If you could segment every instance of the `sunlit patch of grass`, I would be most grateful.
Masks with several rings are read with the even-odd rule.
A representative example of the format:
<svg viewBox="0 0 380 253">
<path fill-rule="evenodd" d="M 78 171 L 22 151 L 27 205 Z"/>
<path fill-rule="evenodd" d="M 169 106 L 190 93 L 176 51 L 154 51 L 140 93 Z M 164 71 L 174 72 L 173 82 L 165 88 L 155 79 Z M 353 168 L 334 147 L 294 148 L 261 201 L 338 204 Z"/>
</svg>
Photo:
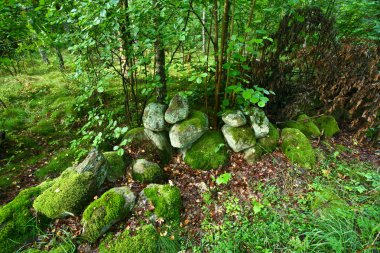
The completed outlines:
<svg viewBox="0 0 380 253">
<path fill-rule="evenodd" d="M 75 161 L 75 154 L 76 153 L 71 150 L 64 150 L 59 152 L 54 156 L 50 160 L 46 165 L 40 168 L 36 171 L 35 176 L 41 181 L 42 181 L 48 177 L 52 178 L 58 175 L 64 170 L 72 165 Z"/>
</svg>

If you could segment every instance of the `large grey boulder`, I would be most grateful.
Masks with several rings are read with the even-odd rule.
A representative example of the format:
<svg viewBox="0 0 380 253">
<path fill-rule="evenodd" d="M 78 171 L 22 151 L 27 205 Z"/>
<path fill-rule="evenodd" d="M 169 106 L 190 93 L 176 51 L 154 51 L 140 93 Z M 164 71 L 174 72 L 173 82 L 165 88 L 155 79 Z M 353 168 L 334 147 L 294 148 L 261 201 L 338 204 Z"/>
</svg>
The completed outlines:
<svg viewBox="0 0 380 253">
<path fill-rule="evenodd" d="M 208 129 L 209 124 L 207 116 L 203 113 L 199 111 L 195 111 L 191 113 L 189 118 L 174 125 L 172 127 L 169 132 L 169 136 L 170 140 L 172 146 L 176 148 L 184 148 L 188 147 L 200 138 Z"/>
<path fill-rule="evenodd" d="M 257 108 L 253 108 L 249 110 L 248 114 L 251 124 L 251 126 L 254 131 L 255 135 L 257 139 L 262 138 L 268 135 L 270 129 L 269 126 L 270 123 L 264 112 L 261 109 Z"/>
<path fill-rule="evenodd" d="M 85 209 L 81 222 L 83 226 L 83 230 L 82 237 L 87 240 L 91 242 L 95 241 L 103 234 L 113 225 L 119 221 L 126 218 L 131 212 L 135 204 L 136 197 L 132 191 L 126 186 L 121 187 L 113 188 L 106 192 L 98 199 L 94 201 Z"/>
<path fill-rule="evenodd" d="M 234 152 L 239 152 L 254 146 L 256 142 L 255 136 L 253 130 L 248 126 L 236 127 L 232 127 L 228 125 L 224 125 L 222 128 L 222 132 L 228 144 Z"/>
<path fill-rule="evenodd" d="M 187 118 L 189 114 L 190 110 L 189 111 L 189 106 L 187 98 L 178 94 L 171 99 L 169 106 L 165 113 L 165 121 L 171 124 L 174 124 Z"/>
<path fill-rule="evenodd" d="M 153 131 L 161 131 L 165 130 L 165 120 L 164 118 L 166 107 L 165 105 L 157 103 L 151 103 L 146 106 L 144 110 L 143 117 L 143 123 L 144 127 Z"/>
<path fill-rule="evenodd" d="M 253 164 L 261 157 L 262 153 L 261 149 L 257 147 L 257 145 L 256 145 L 253 147 L 249 148 L 244 151 L 244 160 L 249 164 Z"/>
<path fill-rule="evenodd" d="M 165 131 L 161 132 L 155 132 L 148 129 L 144 129 L 144 132 L 146 136 L 150 139 L 159 150 L 169 152 L 167 153 L 171 153 L 172 151 L 172 147 L 171 147 L 168 135 L 168 132 Z"/>
<path fill-rule="evenodd" d="M 160 181 L 162 179 L 164 175 L 163 171 L 157 163 L 151 162 L 144 159 L 139 159 L 134 162 L 134 163 L 132 167 L 132 178 L 136 180 L 143 183 L 151 183 Z"/>
<path fill-rule="evenodd" d="M 109 165 L 105 157 L 101 152 L 96 149 L 92 149 L 89 153 L 85 159 L 79 164 L 75 167 L 74 168 L 76 172 L 81 173 L 87 172 L 91 172 L 95 175 L 97 183 L 97 187 L 100 187 L 103 183 L 107 176 L 107 173 Z"/>
<path fill-rule="evenodd" d="M 224 122 L 226 124 L 233 127 L 239 127 L 245 125 L 247 122 L 245 115 L 239 110 L 234 110 L 236 111 L 229 111 L 225 112 L 222 116 L 222 119 Z"/>
</svg>

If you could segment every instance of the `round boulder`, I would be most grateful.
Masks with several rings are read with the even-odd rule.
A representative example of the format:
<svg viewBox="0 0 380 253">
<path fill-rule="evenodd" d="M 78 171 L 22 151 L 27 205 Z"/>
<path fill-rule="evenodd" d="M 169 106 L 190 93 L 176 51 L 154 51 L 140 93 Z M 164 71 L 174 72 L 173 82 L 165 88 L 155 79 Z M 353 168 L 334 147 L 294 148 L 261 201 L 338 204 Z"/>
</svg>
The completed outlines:
<svg viewBox="0 0 380 253">
<path fill-rule="evenodd" d="M 187 118 L 189 114 L 189 106 L 187 98 L 178 94 L 171 99 L 169 106 L 165 113 L 165 121 L 171 124 L 174 124 Z"/>
<path fill-rule="evenodd" d="M 262 110 L 258 108 L 253 108 L 249 110 L 248 114 L 251 124 L 252 129 L 254 130 L 255 136 L 257 139 L 265 137 L 269 132 L 269 123 L 270 123 L 263 110 Z"/>
<path fill-rule="evenodd" d="M 223 122 L 228 125 L 234 127 L 239 127 L 245 125 L 247 122 L 245 115 L 239 110 L 234 110 L 236 111 L 228 111 L 223 114 L 222 117 Z"/>
<path fill-rule="evenodd" d="M 144 110 L 143 117 L 143 123 L 144 127 L 153 131 L 161 131 L 165 130 L 165 121 L 164 116 L 166 108 L 166 106 L 162 104 L 156 103 L 151 103 L 146 106 Z"/>
<path fill-rule="evenodd" d="M 222 128 L 222 132 L 228 144 L 234 152 L 239 152 L 254 146 L 256 142 L 255 136 L 253 130 L 248 126 L 236 127 L 232 127 L 228 125 L 224 125 Z"/>
<path fill-rule="evenodd" d="M 132 169 L 132 178 L 136 180 L 143 183 L 151 183 L 161 181 L 164 176 L 163 170 L 160 167 L 157 163 L 151 162 L 144 159 L 139 159 L 134 162 Z"/>
</svg>

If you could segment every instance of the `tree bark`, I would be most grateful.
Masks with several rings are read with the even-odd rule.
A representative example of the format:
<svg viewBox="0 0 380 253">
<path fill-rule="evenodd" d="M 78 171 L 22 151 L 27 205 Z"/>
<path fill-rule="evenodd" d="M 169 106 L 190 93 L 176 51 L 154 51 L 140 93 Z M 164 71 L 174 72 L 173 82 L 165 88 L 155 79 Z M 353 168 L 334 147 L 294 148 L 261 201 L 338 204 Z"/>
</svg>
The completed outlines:
<svg viewBox="0 0 380 253">
<path fill-rule="evenodd" d="M 39 46 L 38 50 L 42 60 L 45 64 L 49 65 L 50 63 L 49 59 L 46 52 L 44 48 L 40 47 Z"/>
<path fill-rule="evenodd" d="M 65 67 L 64 61 L 61 51 L 58 46 L 55 46 L 55 49 L 56 53 L 59 63 L 59 67 L 61 71 L 63 71 Z"/>
</svg>

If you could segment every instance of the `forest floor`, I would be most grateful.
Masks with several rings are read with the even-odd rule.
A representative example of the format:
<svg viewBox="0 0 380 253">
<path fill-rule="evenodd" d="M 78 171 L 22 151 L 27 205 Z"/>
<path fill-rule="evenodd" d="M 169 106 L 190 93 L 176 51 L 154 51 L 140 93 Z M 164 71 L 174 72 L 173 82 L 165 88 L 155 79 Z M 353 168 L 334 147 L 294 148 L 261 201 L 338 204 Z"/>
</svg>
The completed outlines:
<svg viewBox="0 0 380 253">
<path fill-rule="evenodd" d="M 252 165 L 247 164 L 240 154 L 231 153 L 229 162 L 223 168 L 209 171 L 193 170 L 186 165 L 178 153 L 164 169 L 168 177 L 168 182 L 180 188 L 183 202 L 183 208 L 179 233 L 168 234 L 173 241 L 178 236 L 181 249 L 197 248 L 208 249 L 247 247 L 251 240 L 243 238 L 251 233 L 264 233 L 267 239 L 260 243 L 252 242 L 260 252 L 268 245 L 275 245 L 272 252 L 285 252 L 284 247 L 303 247 L 304 237 L 294 238 L 295 234 L 305 235 L 310 228 L 324 230 L 310 220 L 316 219 L 321 223 L 320 216 L 316 214 L 320 207 L 313 207 L 325 189 L 332 189 L 339 198 L 347 202 L 350 210 L 367 210 L 367 206 L 374 209 L 375 217 L 380 216 L 380 152 L 370 145 L 359 143 L 343 128 L 342 132 L 333 138 L 324 140 L 314 140 L 312 144 L 318 154 L 318 167 L 312 170 L 307 170 L 291 165 L 280 150 L 263 156 L 261 160 Z M 66 80 L 58 70 L 51 69 L 45 73 L 37 69 L 30 73 L 15 78 L 8 76 L 0 78 L 0 94 L 8 107 L 5 113 L 0 113 L 2 120 L 1 126 L 7 133 L 6 151 L 0 161 L 0 205 L 11 201 L 22 189 L 38 184 L 48 178 L 54 178 L 75 161 L 75 153 L 68 148 L 72 139 L 77 130 L 71 126 L 65 126 L 65 119 L 74 115 L 73 107 L 75 100 L 76 88 Z M 69 242 L 81 252 L 93 252 L 97 247 L 97 243 L 90 245 L 80 240 L 81 229 L 80 216 L 64 219 L 58 219 L 43 231 L 36 240 L 27 245 L 47 250 L 59 242 Z M 377 217 L 369 239 L 364 237 L 364 231 L 357 232 L 362 235 L 355 239 L 367 250 L 379 247 L 380 222 Z M 134 230 L 143 220 L 142 215 L 145 210 L 136 210 L 131 219 L 119 223 L 112 227 L 110 232 L 117 233 L 127 228 Z M 128 185 L 137 194 L 145 185 L 133 181 L 129 173 L 124 179 L 116 182 L 112 186 Z M 231 178 L 218 184 L 216 180 L 227 173 L 231 173 Z M 239 238 L 228 233 L 237 233 L 237 229 L 246 234 Z M 221 244 L 223 240 L 232 245 Z M 283 228 L 289 222 L 290 228 Z M 283 240 L 287 240 L 291 245 L 287 245 Z M 111 186 L 106 184 L 104 191 Z M 166 236 L 167 231 L 160 231 Z M 212 234 L 220 237 L 206 236 Z M 230 221 L 236 225 L 230 226 Z"/>
</svg>

